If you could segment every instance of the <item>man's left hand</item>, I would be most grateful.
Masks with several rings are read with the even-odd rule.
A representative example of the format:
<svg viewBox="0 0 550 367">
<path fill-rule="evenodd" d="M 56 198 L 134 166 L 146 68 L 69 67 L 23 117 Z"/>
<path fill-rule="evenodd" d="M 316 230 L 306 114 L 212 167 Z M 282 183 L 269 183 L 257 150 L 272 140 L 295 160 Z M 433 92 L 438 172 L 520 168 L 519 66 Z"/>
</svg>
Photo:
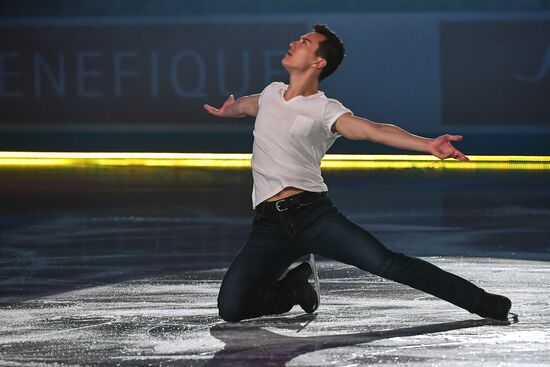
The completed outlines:
<svg viewBox="0 0 550 367">
<path fill-rule="evenodd" d="M 463 161 L 469 161 L 468 157 L 466 157 L 463 153 L 459 151 L 451 145 L 450 141 L 460 141 L 463 137 L 459 135 L 453 135 L 445 134 L 434 139 L 428 143 L 428 151 L 433 155 L 443 160 L 450 157 Z"/>
</svg>

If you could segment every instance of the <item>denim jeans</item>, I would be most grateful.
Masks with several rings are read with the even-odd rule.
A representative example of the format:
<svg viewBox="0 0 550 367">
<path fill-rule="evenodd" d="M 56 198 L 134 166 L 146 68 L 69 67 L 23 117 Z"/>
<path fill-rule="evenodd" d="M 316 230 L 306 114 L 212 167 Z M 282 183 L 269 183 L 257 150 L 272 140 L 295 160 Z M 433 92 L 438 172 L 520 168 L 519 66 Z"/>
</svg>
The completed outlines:
<svg viewBox="0 0 550 367">
<path fill-rule="evenodd" d="M 328 195 L 305 207 L 283 211 L 266 211 L 263 205 L 256 207 L 251 231 L 244 246 L 237 253 L 225 275 L 217 298 L 220 317 L 227 321 L 234 322 L 244 319 L 273 314 L 279 314 L 289 311 L 293 306 L 289 290 L 283 288 L 279 280 L 291 264 L 302 256 L 312 253 L 333 259 L 390 280 L 395 281 L 425 292 L 472 312 L 480 300 L 483 290 L 465 279 L 445 271 L 426 261 L 389 250 L 381 242 L 365 229 L 352 222 L 336 209 Z"/>
</svg>

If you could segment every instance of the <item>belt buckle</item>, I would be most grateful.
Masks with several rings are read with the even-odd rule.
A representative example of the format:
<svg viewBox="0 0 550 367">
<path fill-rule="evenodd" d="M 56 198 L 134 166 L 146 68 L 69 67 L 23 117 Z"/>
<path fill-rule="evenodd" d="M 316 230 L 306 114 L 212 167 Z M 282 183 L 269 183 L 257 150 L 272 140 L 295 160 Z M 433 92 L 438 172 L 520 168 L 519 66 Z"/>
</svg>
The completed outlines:
<svg viewBox="0 0 550 367">
<path fill-rule="evenodd" d="M 275 205 L 276 209 L 280 212 L 288 210 L 288 207 L 287 207 L 283 209 L 282 209 L 278 206 L 286 200 L 284 199 L 282 199 L 277 201 L 276 200 Z"/>
</svg>

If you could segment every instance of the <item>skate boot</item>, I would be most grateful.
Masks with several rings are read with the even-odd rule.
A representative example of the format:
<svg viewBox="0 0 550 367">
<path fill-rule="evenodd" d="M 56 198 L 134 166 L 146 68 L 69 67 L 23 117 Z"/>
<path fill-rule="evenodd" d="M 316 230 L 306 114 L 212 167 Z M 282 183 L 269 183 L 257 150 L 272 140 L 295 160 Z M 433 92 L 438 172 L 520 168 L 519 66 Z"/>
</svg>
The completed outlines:
<svg viewBox="0 0 550 367">
<path fill-rule="evenodd" d="M 291 294 L 292 304 L 299 304 L 300 306 L 305 312 L 310 313 L 314 312 L 318 307 L 318 298 L 317 293 L 312 285 L 308 282 L 308 278 L 312 275 L 312 268 L 308 262 L 302 262 L 300 265 L 290 270 L 280 282 L 282 286 L 290 290 Z"/>
<path fill-rule="evenodd" d="M 506 321 L 508 320 L 508 314 L 511 307 L 511 301 L 506 297 L 499 295 L 484 292 L 478 305 L 474 311 L 474 313 L 484 318 L 489 318 L 497 320 Z"/>
</svg>

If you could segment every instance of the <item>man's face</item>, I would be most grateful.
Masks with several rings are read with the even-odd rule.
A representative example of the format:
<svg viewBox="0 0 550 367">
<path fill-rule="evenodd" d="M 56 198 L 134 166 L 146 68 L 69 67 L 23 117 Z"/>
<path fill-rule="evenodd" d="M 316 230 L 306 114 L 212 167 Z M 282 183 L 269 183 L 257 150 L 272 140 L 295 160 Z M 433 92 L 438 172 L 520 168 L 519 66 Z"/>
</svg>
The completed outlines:
<svg viewBox="0 0 550 367">
<path fill-rule="evenodd" d="M 299 37 L 301 38 L 290 43 L 290 47 L 288 51 L 282 59 L 282 65 L 288 72 L 292 69 L 297 70 L 309 70 L 310 68 L 321 69 L 326 65 L 326 61 L 321 57 L 315 55 L 320 43 L 326 39 L 324 35 L 315 32 L 311 32 Z"/>
</svg>

